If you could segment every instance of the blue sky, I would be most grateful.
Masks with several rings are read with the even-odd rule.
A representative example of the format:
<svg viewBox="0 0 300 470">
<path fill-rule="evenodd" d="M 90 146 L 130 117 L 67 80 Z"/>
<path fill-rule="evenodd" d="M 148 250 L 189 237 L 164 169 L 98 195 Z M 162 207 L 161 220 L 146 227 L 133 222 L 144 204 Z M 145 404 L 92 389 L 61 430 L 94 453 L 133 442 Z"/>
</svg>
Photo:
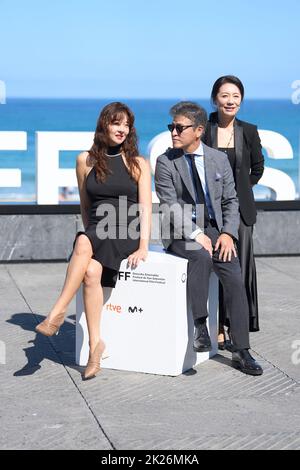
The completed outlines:
<svg viewBox="0 0 300 470">
<path fill-rule="evenodd" d="M 212 1 L 192 0 L 113 0 L 53 0 L 49 2 L 37 0 L 0 0 L 0 79 L 6 83 L 7 96 L 42 97 L 152 98 L 204 98 L 209 96 L 212 84 L 219 76 L 230 73 L 239 76 L 245 84 L 247 98 L 289 98 L 292 92 L 291 85 L 294 80 L 300 79 L 300 59 L 299 32 L 300 0 L 216 0 Z"/>
</svg>

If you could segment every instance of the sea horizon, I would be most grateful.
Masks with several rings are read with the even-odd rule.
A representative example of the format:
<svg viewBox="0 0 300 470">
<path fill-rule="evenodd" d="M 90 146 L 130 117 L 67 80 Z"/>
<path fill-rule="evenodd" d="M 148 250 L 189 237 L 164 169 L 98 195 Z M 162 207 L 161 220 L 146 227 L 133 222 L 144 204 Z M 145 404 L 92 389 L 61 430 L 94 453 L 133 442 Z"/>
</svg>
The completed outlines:
<svg viewBox="0 0 300 470">
<path fill-rule="evenodd" d="M 99 112 L 104 105 L 112 101 L 123 100 L 131 107 L 135 115 L 139 143 L 140 153 L 148 159 L 148 143 L 157 135 L 166 130 L 170 119 L 169 112 L 171 105 L 177 102 L 180 98 L 131 98 L 54 97 L 11 97 L 7 95 L 5 104 L 0 105 L 0 131 L 27 131 L 27 151 L 0 151 L 0 169 L 7 168 L 20 168 L 22 172 L 22 186 L 18 188 L 8 188 L 0 187 L 0 203 L 18 203 L 23 201 L 34 202 L 36 198 L 35 189 L 35 131 L 94 131 Z M 291 99 L 281 98 L 250 98 L 246 97 L 237 116 L 239 119 L 253 123 L 261 130 L 271 130 L 284 136 L 292 146 L 293 152 L 293 159 L 285 159 L 275 160 L 268 157 L 264 148 L 266 166 L 285 172 L 293 180 L 299 198 L 299 166 L 300 124 L 300 105 L 293 104 Z M 80 152 L 66 151 L 60 151 L 60 168 L 75 168 L 76 155 Z M 254 188 L 256 200 L 269 200 L 272 196 L 270 189 L 259 185 Z M 213 109 L 208 98 L 188 98 L 199 103 L 210 113 Z M 78 192 L 74 187 L 68 196 L 70 200 L 78 201 Z"/>
</svg>

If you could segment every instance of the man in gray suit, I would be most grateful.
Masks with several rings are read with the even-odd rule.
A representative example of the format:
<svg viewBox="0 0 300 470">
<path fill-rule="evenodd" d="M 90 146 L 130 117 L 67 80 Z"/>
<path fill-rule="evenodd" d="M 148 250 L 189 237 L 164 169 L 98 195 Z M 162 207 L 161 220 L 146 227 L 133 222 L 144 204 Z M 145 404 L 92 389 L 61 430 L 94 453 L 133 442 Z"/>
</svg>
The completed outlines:
<svg viewBox="0 0 300 470">
<path fill-rule="evenodd" d="M 177 255 L 188 259 L 188 274 L 187 289 L 191 303 L 195 326 L 193 349 L 198 352 L 211 350 L 211 343 L 206 325 L 209 278 L 212 269 L 216 272 L 224 288 L 225 300 L 229 310 L 230 334 L 233 347 L 232 364 L 246 374 L 260 375 L 264 372 L 261 367 L 254 359 L 249 352 L 248 305 L 239 262 L 236 251 L 235 241 L 238 237 L 239 217 L 239 208 L 232 171 L 226 154 L 210 148 L 200 141 L 207 122 L 206 111 L 196 103 L 188 102 L 180 102 L 171 108 L 170 113 L 174 120 L 168 127 L 172 135 L 173 146 L 157 159 L 155 178 L 156 191 L 161 203 L 163 244 L 167 250 Z"/>
</svg>

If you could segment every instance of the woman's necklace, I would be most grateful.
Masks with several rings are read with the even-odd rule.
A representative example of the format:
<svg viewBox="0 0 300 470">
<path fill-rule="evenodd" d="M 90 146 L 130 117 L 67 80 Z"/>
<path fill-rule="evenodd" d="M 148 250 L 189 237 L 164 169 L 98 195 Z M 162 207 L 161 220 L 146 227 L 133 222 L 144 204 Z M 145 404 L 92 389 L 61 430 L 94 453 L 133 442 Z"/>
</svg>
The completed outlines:
<svg viewBox="0 0 300 470">
<path fill-rule="evenodd" d="M 232 131 L 230 137 L 230 138 L 227 144 L 226 149 L 228 149 L 233 137 L 234 133 L 234 128 L 233 126 Z"/>
<path fill-rule="evenodd" d="M 114 146 L 108 146 L 107 151 L 106 153 L 105 151 L 105 155 L 109 157 L 113 157 L 122 155 L 121 149 L 121 145 L 116 145 Z"/>
<path fill-rule="evenodd" d="M 105 153 L 106 156 L 111 157 L 121 156 L 123 154 L 121 153 L 113 154 L 109 154 Z"/>
<path fill-rule="evenodd" d="M 234 134 L 234 126 L 232 126 L 232 131 L 231 129 L 230 137 L 228 141 L 226 146 L 223 147 L 226 154 L 227 152 L 227 151 L 232 141 Z M 220 127 L 217 128 L 224 130 L 222 129 L 226 130 L 224 128 Z M 226 135 L 223 131 L 223 135 L 225 134 L 224 138 L 225 136 L 226 138 Z"/>
</svg>

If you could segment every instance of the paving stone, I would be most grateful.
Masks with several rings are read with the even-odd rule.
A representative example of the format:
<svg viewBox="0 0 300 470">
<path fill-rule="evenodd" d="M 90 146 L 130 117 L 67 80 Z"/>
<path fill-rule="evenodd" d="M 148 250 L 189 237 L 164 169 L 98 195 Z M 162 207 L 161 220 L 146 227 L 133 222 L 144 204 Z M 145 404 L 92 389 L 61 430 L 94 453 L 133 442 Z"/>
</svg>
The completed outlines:
<svg viewBox="0 0 300 470">
<path fill-rule="evenodd" d="M 148 450 L 243 449 L 300 449 L 300 366 L 294 345 L 300 340 L 299 314 L 300 296 L 300 264 L 297 257 L 257 258 L 261 331 L 251 334 L 252 351 L 264 368 L 264 374 L 260 377 L 247 376 L 232 368 L 230 353 L 222 351 L 212 359 L 177 377 L 170 377 L 104 369 L 94 380 L 83 382 L 81 378 L 82 368 L 75 365 L 75 299 L 69 306 L 67 319 L 58 336 L 50 339 L 35 334 L 34 327 L 49 311 L 61 289 L 65 275 L 67 263 L 28 263 L 0 265 L 0 339 L 6 347 L 6 364 L 0 364 L 1 409 L 0 414 L 3 432 L 0 437 L 0 449 L 144 449 Z"/>
</svg>

